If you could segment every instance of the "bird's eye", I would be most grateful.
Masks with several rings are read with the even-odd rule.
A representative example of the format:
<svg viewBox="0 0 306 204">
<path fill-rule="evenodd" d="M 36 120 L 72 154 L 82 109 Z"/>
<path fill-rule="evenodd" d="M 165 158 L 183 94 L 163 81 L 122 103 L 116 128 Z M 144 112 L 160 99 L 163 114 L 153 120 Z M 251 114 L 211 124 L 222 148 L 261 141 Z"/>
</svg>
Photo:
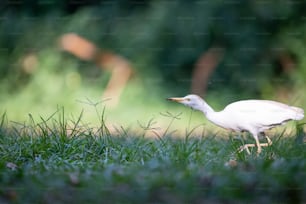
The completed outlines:
<svg viewBox="0 0 306 204">
<path fill-rule="evenodd" d="M 188 101 L 192 100 L 190 98 L 186 98 L 187 102 Z"/>
</svg>

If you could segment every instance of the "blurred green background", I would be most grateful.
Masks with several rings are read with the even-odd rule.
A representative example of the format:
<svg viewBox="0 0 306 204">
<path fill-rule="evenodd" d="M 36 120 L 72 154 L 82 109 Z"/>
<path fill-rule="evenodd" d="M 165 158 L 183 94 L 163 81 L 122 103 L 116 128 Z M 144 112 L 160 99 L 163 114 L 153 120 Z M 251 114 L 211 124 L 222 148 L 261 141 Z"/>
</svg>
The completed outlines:
<svg viewBox="0 0 306 204">
<path fill-rule="evenodd" d="M 174 114 L 182 113 L 181 120 L 174 125 L 186 128 L 189 123 L 206 126 L 201 114 L 193 114 L 190 110 L 169 102 L 164 99 L 173 96 L 183 96 L 190 93 L 193 69 L 200 56 L 210 48 L 216 46 L 224 49 L 224 55 L 209 78 L 205 98 L 218 111 L 227 104 L 234 101 L 248 98 L 269 99 L 306 107 L 305 89 L 306 85 L 306 32 L 306 2 L 286 0 L 235 0 L 231 1 L 217 0 L 180 1 L 148 0 L 144 1 L 114 0 L 110 1 L 94 0 L 68 1 L 62 0 L 24 0 L 22 1 L 1 1 L 0 30 L 0 111 L 8 116 L 8 120 L 20 123 L 31 119 L 40 120 L 40 117 L 47 118 L 59 110 L 63 110 L 67 116 L 75 121 L 83 110 L 83 119 L 89 123 L 97 123 L 100 114 L 104 112 L 106 121 L 112 125 L 134 127 L 144 126 L 152 120 L 155 127 L 167 126 L 170 119 L 163 114 L 168 111 Z M 59 49 L 59 38 L 66 33 L 75 33 L 85 38 L 103 50 L 107 50 L 122 56 L 129 60 L 135 72 L 124 89 L 117 107 L 111 108 L 104 104 L 103 93 L 110 77 L 110 72 L 103 70 L 94 63 L 80 59 Z"/>
</svg>

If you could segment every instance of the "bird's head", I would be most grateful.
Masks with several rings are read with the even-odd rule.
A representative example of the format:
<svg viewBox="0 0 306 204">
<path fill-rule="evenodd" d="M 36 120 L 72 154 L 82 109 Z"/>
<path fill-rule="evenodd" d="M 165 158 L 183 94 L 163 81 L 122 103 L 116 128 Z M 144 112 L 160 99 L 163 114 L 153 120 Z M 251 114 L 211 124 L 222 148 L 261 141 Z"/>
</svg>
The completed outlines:
<svg viewBox="0 0 306 204">
<path fill-rule="evenodd" d="M 202 110 L 203 108 L 203 99 L 196 95 L 188 95 L 184 97 L 173 97 L 166 99 L 168 100 L 177 102 L 185 105 L 186 106 L 191 107 L 193 109 L 198 110 Z"/>
</svg>

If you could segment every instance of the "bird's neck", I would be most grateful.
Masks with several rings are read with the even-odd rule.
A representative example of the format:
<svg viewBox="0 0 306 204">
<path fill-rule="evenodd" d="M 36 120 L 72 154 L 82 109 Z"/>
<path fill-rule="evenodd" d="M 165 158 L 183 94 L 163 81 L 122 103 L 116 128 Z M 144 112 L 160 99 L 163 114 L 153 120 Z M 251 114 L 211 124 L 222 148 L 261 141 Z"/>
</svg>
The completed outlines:
<svg viewBox="0 0 306 204">
<path fill-rule="evenodd" d="M 203 99 L 202 104 L 200 107 L 199 111 L 203 112 L 205 114 L 206 118 L 208 114 L 216 112 L 211 108 L 213 107 L 209 106 Z"/>
</svg>

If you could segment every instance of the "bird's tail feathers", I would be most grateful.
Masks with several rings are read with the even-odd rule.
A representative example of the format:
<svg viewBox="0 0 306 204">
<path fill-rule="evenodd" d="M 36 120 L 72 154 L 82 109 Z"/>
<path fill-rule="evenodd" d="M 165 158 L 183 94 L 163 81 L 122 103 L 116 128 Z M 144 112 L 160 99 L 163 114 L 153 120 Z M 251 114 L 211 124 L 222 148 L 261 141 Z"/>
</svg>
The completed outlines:
<svg viewBox="0 0 306 204">
<path fill-rule="evenodd" d="M 294 118 L 292 119 L 297 120 L 302 120 L 304 117 L 304 110 L 300 108 L 296 107 L 291 106 L 293 107 L 291 107 L 292 109 L 295 113 Z"/>
</svg>

